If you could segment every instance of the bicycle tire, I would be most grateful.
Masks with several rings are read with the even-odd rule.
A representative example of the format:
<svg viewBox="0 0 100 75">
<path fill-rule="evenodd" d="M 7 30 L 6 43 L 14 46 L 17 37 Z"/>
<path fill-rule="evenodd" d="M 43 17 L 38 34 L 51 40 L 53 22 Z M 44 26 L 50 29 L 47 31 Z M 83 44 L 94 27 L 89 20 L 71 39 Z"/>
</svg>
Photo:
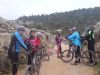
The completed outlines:
<svg viewBox="0 0 100 75">
<path fill-rule="evenodd" d="M 43 57 L 43 61 L 49 61 L 50 59 L 49 54 L 48 54 L 46 49 L 45 46 L 42 50 L 42 55 L 41 56 Z"/>
<path fill-rule="evenodd" d="M 61 54 L 61 60 L 64 62 L 69 62 L 73 59 L 74 55 L 72 51 L 68 50 L 64 50 Z M 67 54 L 70 53 L 69 55 Z"/>
<path fill-rule="evenodd" d="M 42 60 L 45 61 L 49 61 L 50 59 L 49 55 L 47 54 L 44 55 Z"/>
<path fill-rule="evenodd" d="M 95 52 L 96 58 L 97 58 L 97 62 L 99 62 L 100 60 L 100 52 L 96 51 L 98 52 Z"/>
<path fill-rule="evenodd" d="M 9 59 L 8 55 L 5 55 L 2 59 L 1 64 L 2 70 L 7 73 L 11 72 L 12 68 L 11 60 Z"/>
<path fill-rule="evenodd" d="M 82 54 L 82 62 L 87 66 L 92 66 L 96 64 L 96 57 L 94 52 L 87 50 L 86 52 L 85 50 Z M 92 55 L 93 61 L 92 63 L 89 62 L 90 56 L 89 57 L 89 51 Z"/>
<path fill-rule="evenodd" d="M 19 55 L 19 63 L 23 65 L 27 63 L 28 59 L 28 57 L 26 51 L 24 51 L 22 50 Z"/>
<path fill-rule="evenodd" d="M 41 64 L 40 56 L 35 55 L 35 57 L 33 59 L 33 63 L 34 71 L 35 75 L 39 74 L 40 70 Z"/>
<path fill-rule="evenodd" d="M 26 68 L 25 75 L 35 75 L 35 73 L 33 69 L 33 67 L 34 66 L 30 65 Z"/>
</svg>

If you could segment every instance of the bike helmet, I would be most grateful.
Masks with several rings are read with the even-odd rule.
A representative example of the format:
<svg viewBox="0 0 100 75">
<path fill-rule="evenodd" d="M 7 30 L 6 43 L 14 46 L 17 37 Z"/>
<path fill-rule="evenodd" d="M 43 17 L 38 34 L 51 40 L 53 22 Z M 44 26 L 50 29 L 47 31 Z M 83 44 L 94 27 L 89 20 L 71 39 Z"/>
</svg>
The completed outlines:
<svg viewBox="0 0 100 75">
<path fill-rule="evenodd" d="M 37 32 L 36 35 L 39 36 L 40 34 L 40 36 L 44 35 L 40 32 Z"/>
<path fill-rule="evenodd" d="M 25 27 L 24 26 L 20 26 L 16 28 L 18 29 L 16 30 L 21 31 L 25 31 Z"/>
<path fill-rule="evenodd" d="M 73 27 L 72 30 L 77 30 L 77 28 L 75 27 Z"/>
<path fill-rule="evenodd" d="M 57 32 L 62 32 L 62 30 L 60 29 L 58 29 Z"/>
</svg>

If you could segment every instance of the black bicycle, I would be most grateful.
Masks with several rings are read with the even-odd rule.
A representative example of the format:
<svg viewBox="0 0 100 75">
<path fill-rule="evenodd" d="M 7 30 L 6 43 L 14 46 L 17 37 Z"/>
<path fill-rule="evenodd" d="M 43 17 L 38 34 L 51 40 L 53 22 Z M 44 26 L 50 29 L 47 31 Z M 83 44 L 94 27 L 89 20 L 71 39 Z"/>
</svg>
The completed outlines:
<svg viewBox="0 0 100 75">
<path fill-rule="evenodd" d="M 39 46 L 40 56 L 41 54 L 41 59 L 44 61 L 49 61 L 50 59 L 50 58 L 45 47 L 43 46 Z"/>
<path fill-rule="evenodd" d="M 31 65 L 27 67 L 25 75 L 39 75 L 40 70 L 42 63 L 42 59 L 41 52 L 42 52 L 39 47 L 36 47 L 35 50 L 35 52 L 33 56 L 31 56 L 31 60 L 32 60 L 31 63 Z M 32 50 L 30 50 L 31 55 L 32 55 Z"/>
<path fill-rule="evenodd" d="M 81 54 L 80 53 L 80 58 L 85 65 L 93 66 L 96 62 L 96 57 L 94 53 L 95 52 L 93 52 L 89 50 L 85 49 L 85 51 L 83 51 L 83 48 L 85 48 L 83 44 L 80 52 Z M 64 50 L 61 54 L 62 57 L 61 58 L 62 61 L 66 62 L 70 62 L 75 56 L 75 46 L 73 44 L 70 49 L 66 50 Z M 91 53 L 93 62 L 91 63 L 89 63 L 90 59 L 89 53 Z"/>
</svg>

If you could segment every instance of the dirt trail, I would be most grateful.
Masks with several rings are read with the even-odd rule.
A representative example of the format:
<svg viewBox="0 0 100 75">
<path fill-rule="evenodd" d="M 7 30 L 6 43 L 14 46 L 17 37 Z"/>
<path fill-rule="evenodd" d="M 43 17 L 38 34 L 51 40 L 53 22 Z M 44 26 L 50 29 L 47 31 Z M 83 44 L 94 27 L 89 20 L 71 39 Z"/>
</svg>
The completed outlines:
<svg viewBox="0 0 100 75">
<path fill-rule="evenodd" d="M 81 63 L 82 64 L 75 65 L 71 65 L 71 62 L 67 63 L 62 62 L 60 59 L 56 58 L 56 54 L 54 54 L 54 55 L 50 57 L 50 61 L 48 62 L 44 62 L 41 68 L 40 75 L 93 75 L 94 72 L 92 67 L 88 67 Z M 24 75 L 25 69 L 21 70 L 20 70 L 18 75 Z M 67 49 L 68 47 L 63 44 L 62 45 L 63 49 Z"/>
</svg>

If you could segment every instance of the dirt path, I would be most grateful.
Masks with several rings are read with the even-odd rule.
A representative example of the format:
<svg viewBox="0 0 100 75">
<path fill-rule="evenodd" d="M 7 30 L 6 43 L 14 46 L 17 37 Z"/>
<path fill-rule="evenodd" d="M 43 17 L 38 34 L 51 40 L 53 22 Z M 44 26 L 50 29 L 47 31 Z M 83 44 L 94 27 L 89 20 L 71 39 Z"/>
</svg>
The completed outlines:
<svg viewBox="0 0 100 75">
<path fill-rule="evenodd" d="M 56 58 L 56 54 L 54 54 L 54 55 L 50 57 L 50 61 L 48 62 L 44 62 L 41 68 L 40 75 L 93 75 L 94 72 L 93 71 L 92 67 L 88 67 L 83 64 L 73 65 L 72 66 L 70 61 L 70 63 L 65 63 L 60 60 L 61 59 Z M 24 75 L 25 69 L 21 70 L 20 70 L 18 75 Z M 63 49 L 69 48 L 63 44 L 62 43 Z"/>
</svg>

